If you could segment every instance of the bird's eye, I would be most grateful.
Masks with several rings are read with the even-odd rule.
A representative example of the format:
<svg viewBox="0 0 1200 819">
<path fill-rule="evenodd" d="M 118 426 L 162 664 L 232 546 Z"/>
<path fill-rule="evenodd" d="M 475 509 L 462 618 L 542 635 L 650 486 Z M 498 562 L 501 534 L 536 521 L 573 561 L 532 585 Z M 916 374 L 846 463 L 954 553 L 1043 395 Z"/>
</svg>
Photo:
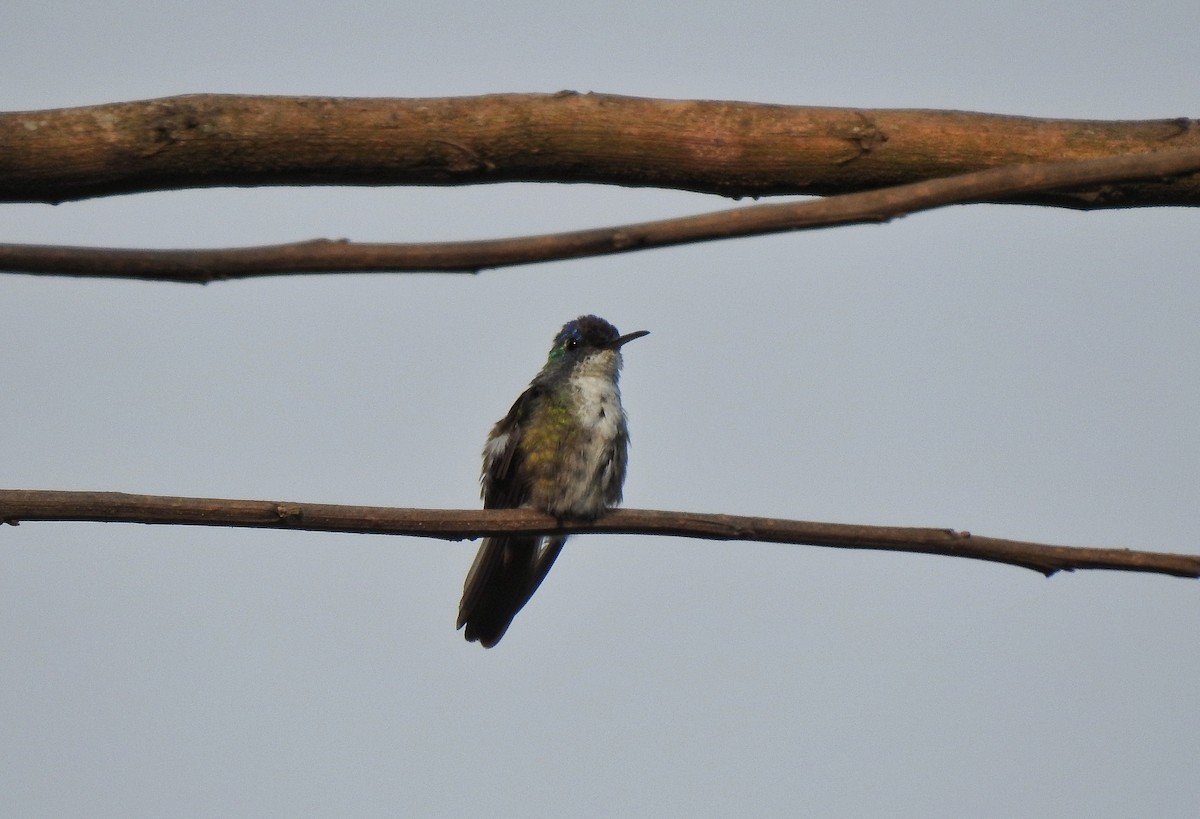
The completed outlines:
<svg viewBox="0 0 1200 819">
<path fill-rule="evenodd" d="M 567 340 L 565 347 L 568 351 L 576 349 L 579 345 L 579 341 L 575 338 L 571 338 Z"/>
</svg>

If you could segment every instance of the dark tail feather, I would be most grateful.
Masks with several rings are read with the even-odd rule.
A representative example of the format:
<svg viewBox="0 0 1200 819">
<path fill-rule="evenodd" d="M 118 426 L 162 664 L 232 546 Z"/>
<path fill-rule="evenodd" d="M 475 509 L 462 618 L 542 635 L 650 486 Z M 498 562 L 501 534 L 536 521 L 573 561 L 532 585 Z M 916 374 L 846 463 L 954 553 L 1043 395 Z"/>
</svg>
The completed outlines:
<svg viewBox="0 0 1200 819">
<path fill-rule="evenodd" d="M 499 642 L 514 618 L 545 578 L 565 543 L 566 537 L 553 537 L 539 550 L 540 538 L 509 537 L 505 538 L 489 538 L 484 541 L 466 578 L 458 616 L 458 628 L 464 628 L 467 641 L 477 641 L 487 649 Z"/>
<path fill-rule="evenodd" d="M 566 536 L 550 538 L 539 552 L 536 563 L 533 577 L 525 599 L 526 603 L 546 577 L 560 553 L 566 541 Z"/>
</svg>

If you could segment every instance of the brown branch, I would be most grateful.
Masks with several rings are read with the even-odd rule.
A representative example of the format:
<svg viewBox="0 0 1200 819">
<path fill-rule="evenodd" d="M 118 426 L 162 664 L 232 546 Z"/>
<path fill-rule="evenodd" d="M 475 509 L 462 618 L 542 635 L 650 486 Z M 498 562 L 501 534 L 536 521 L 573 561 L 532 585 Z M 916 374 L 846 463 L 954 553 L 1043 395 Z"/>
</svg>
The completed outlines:
<svg viewBox="0 0 1200 819">
<path fill-rule="evenodd" d="M 205 250 L 160 250 L 64 247 L 0 244 L 0 270 L 38 274 L 125 278 L 200 283 L 223 279 L 305 272 L 426 271 L 470 271 L 551 260 L 618 253 L 648 248 L 857 223 L 880 222 L 910 213 L 955 203 L 1010 199 L 1038 191 L 1151 178 L 1163 180 L 1200 170 L 1200 147 L 1154 153 L 999 168 L 820 200 L 751 206 L 701 215 L 608 228 L 486 241 L 407 244 L 367 244 L 322 240 L 275 246 Z"/>
<path fill-rule="evenodd" d="M 0 202 L 54 202 L 124 193 L 194 187 L 288 185 L 457 185 L 515 181 L 546 181 L 664 187 L 728 195 L 833 194 L 891 186 L 1000 166 L 1200 147 L 1200 126 L 1187 118 L 1147 121 L 1092 121 L 1030 118 L 952 111 L 838 109 L 695 100 L 662 100 L 566 92 L 558 94 L 509 94 L 456 98 L 402 99 L 194 95 L 66 109 L 0 113 Z M 1030 194 L 1021 201 L 1080 208 L 1200 204 L 1200 178 Z"/>
<path fill-rule="evenodd" d="M 715 540 L 736 540 L 920 553 L 977 559 L 1028 568 L 1045 574 L 1080 569 L 1103 569 L 1159 573 L 1190 578 L 1200 577 L 1200 555 L 1156 553 L 1107 548 L 1068 547 L 975 536 L 947 529 L 848 525 L 726 515 L 621 509 L 589 524 L 563 524 L 531 510 L 434 510 L 281 502 L 151 496 L 108 492 L 0 490 L 0 522 L 15 524 L 21 521 L 90 521 L 289 529 L 311 531 L 390 534 L 458 540 L 514 532 L 537 534 L 593 532 L 679 536 Z"/>
</svg>

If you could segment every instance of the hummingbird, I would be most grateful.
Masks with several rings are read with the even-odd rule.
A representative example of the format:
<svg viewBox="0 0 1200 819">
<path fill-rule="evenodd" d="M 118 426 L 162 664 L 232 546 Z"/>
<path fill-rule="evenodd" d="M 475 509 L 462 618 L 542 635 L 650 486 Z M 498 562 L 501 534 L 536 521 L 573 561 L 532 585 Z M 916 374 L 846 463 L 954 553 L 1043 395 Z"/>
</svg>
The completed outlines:
<svg viewBox="0 0 1200 819">
<path fill-rule="evenodd" d="M 645 330 L 621 335 L 612 324 L 594 315 L 584 315 L 565 324 L 555 337 L 544 367 L 489 434 L 483 450 L 481 493 L 485 509 L 530 507 L 561 520 L 594 520 L 620 501 L 627 463 L 628 431 L 618 385 L 622 346 L 649 333 Z M 489 649 L 502 638 L 512 621 L 544 579 L 564 546 L 567 536 L 505 535 L 485 538 L 466 577 L 457 623 L 467 639 Z"/>
</svg>

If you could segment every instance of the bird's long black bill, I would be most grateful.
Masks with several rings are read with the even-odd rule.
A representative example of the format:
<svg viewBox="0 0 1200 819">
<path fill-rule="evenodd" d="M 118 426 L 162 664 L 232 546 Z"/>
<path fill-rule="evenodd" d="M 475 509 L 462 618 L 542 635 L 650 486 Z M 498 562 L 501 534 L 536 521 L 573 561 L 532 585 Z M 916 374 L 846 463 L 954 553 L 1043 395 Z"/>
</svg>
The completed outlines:
<svg viewBox="0 0 1200 819">
<path fill-rule="evenodd" d="M 620 336 L 608 345 L 613 349 L 618 349 L 628 342 L 644 336 L 649 335 L 649 331 L 644 330 L 640 330 Z"/>
</svg>

